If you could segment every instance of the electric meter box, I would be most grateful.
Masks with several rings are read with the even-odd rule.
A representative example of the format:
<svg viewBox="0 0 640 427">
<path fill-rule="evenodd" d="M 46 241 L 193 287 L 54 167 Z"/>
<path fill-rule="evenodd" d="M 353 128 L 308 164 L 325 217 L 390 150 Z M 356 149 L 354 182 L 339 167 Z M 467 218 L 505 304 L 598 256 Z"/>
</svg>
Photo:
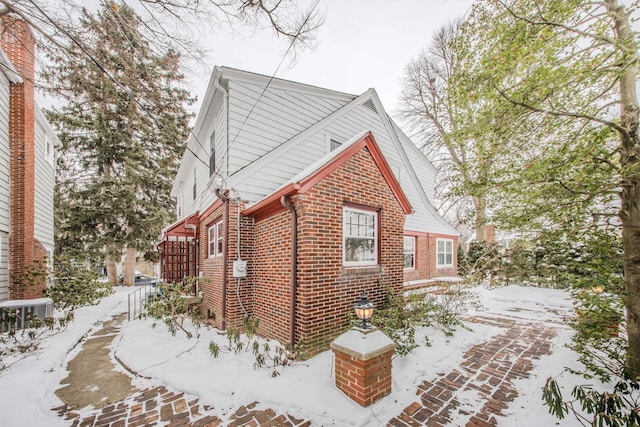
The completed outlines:
<svg viewBox="0 0 640 427">
<path fill-rule="evenodd" d="M 247 262 L 243 260 L 237 260 L 233 262 L 233 274 L 232 274 L 234 278 L 245 278 L 247 273 Z"/>
</svg>

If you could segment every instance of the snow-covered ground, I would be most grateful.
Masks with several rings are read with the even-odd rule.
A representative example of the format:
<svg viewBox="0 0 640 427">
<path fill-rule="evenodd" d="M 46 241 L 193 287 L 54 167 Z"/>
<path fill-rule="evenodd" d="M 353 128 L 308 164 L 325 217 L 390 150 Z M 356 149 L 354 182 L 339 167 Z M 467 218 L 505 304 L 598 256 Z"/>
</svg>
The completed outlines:
<svg viewBox="0 0 640 427">
<path fill-rule="evenodd" d="M 150 380 L 137 379 L 134 383 L 141 387 L 162 384 L 201 398 L 201 403 L 213 406 L 223 420 L 241 406 L 257 401 L 259 406 L 311 421 L 313 425 L 382 425 L 416 400 L 416 389 L 418 385 L 458 366 L 466 349 L 504 331 L 498 327 L 472 325 L 470 330 L 459 328 L 452 337 L 447 337 L 438 329 L 428 327 L 418 332 L 418 343 L 427 335 L 432 346 L 421 346 L 407 357 L 394 359 L 392 394 L 367 408 L 362 408 L 343 395 L 334 385 L 332 352 L 324 352 L 310 359 L 282 369 L 280 375 L 274 378 L 271 369 L 254 369 L 254 357 L 250 349 L 236 354 L 223 350 L 227 345 L 226 336 L 213 329 L 200 328 L 198 337 L 187 339 L 181 331 L 172 337 L 163 323 L 147 319 L 128 322 L 122 328 L 121 336 L 114 341 L 114 352 L 127 366 Z M 99 328 L 103 320 L 126 310 L 128 289 L 118 288 L 115 294 L 103 300 L 99 305 L 78 309 L 73 323 L 64 330 L 45 339 L 39 349 L 0 373 L 0 424 L 15 426 L 45 426 L 68 425 L 50 409 L 62 404 L 54 393 L 62 379 L 68 375 L 64 365 L 81 349 L 76 345 L 85 334 Z M 526 380 L 518 380 L 518 396 L 506 412 L 509 418 L 499 419 L 499 426 L 581 425 L 571 417 L 559 422 L 549 414 L 541 399 L 542 387 L 549 376 L 560 376 L 564 395 L 568 397 L 573 385 L 585 381 L 564 372 L 564 366 L 578 367 L 575 354 L 563 346 L 570 339 L 571 331 L 560 326 L 560 331 L 553 342 L 553 354 L 542 358 Z M 525 321 L 558 321 L 571 312 L 571 303 L 567 291 L 510 286 L 496 289 L 473 288 L 483 308 L 474 307 L 469 315 L 507 316 Z M 215 341 L 222 350 L 218 358 L 213 358 L 209 351 L 210 341 Z"/>
</svg>

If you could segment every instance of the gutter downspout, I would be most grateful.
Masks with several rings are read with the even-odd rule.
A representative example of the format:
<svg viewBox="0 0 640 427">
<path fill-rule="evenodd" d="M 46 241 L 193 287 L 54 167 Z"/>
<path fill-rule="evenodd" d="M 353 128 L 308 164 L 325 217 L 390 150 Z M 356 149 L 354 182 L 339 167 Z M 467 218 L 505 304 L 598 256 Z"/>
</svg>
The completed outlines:
<svg viewBox="0 0 640 427">
<path fill-rule="evenodd" d="M 280 200 L 282 205 L 291 212 L 291 264 L 290 303 L 290 341 L 292 349 L 294 348 L 295 344 L 296 326 L 295 322 L 296 308 L 297 278 L 297 246 L 298 242 L 297 225 L 297 215 L 294 205 L 287 201 L 287 196 L 282 196 Z"/>
<path fill-rule="evenodd" d="M 222 330 L 226 330 L 226 312 L 227 282 L 228 274 L 227 270 L 228 258 L 229 223 L 229 203 L 228 190 L 223 193 L 217 188 L 215 191 L 216 196 L 222 200 L 225 206 L 224 215 L 224 226 L 225 234 L 224 243 L 223 260 L 222 283 Z"/>
</svg>

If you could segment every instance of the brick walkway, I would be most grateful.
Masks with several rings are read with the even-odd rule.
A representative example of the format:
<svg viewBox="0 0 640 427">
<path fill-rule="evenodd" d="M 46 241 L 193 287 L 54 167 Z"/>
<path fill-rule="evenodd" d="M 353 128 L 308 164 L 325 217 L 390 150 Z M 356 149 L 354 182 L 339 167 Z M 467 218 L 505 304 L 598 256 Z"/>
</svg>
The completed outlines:
<svg viewBox="0 0 640 427">
<path fill-rule="evenodd" d="M 53 409 L 60 415 L 71 422 L 72 427 L 119 427 L 158 426 L 177 427 L 187 426 L 194 427 L 215 427 L 224 425 L 232 427 L 245 426 L 291 426 L 307 427 L 311 424 L 285 414 L 277 414 L 272 410 L 256 410 L 257 402 L 239 408 L 225 423 L 213 414 L 211 407 L 200 404 L 198 399 L 181 393 L 169 391 L 166 387 L 161 386 L 144 390 L 133 395 L 121 402 L 90 412 L 82 411 L 82 416 L 77 412 L 69 409 L 67 404 Z"/>
<path fill-rule="evenodd" d="M 476 324 L 484 324 L 506 328 L 505 332 L 484 343 L 473 346 L 464 354 L 464 360 L 458 368 L 446 373 L 439 374 L 439 378 L 433 382 L 425 381 L 418 387 L 417 394 L 419 400 L 406 407 L 400 415 L 390 420 L 388 425 L 400 427 L 411 426 L 426 426 L 433 427 L 448 426 L 485 427 L 498 425 L 496 416 L 502 416 L 509 403 L 518 395 L 513 383 L 515 379 L 527 378 L 537 359 L 551 352 L 551 340 L 557 333 L 556 327 L 537 323 L 524 324 L 505 318 L 479 318 L 469 319 Z M 481 408 L 473 407 L 466 402 L 470 400 L 476 401 L 478 396 L 485 403 Z"/>
<path fill-rule="evenodd" d="M 478 427 L 495 426 L 497 422 L 496 416 L 500 416 L 517 395 L 513 380 L 527 378 L 537 359 L 551 352 L 551 339 L 556 335 L 557 327 L 552 324 L 530 323 L 520 323 L 515 320 L 504 318 L 477 317 L 467 320 L 477 325 L 489 325 L 504 328 L 504 332 L 481 344 L 473 346 L 465 353 L 463 362 L 456 368 L 449 372 L 438 373 L 435 381 L 424 381 L 417 390 L 418 399 L 389 421 L 387 426 L 457 426 Z M 83 410 L 75 411 L 65 405 L 54 409 L 62 417 L 70 421 L 72 427 L 86 427 L 189 426 L 198 427 L 237 426 L 311 426 L 310 422 L 284 414 L 278 414 L 271 409 L 259 410 L 256 403 L 241 407 L 224 421 L 215 415 L 212 407 L 201 404 L 198 399 L 160 386 L 137 392 L 123 401 L 92 411 Z M 486 402 L 479 408 L 478 401 Z"/>
</svg>

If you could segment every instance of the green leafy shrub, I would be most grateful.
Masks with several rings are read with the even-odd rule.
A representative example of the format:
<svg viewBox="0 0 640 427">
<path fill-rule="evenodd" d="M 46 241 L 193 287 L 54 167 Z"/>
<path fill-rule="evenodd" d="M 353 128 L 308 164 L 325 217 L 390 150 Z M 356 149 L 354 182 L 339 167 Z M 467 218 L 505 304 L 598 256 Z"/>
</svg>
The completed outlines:
<svg viewBox="0 0 640 427">
<path fill-rule="evenodd" d="M 605 287 L 600 285 L 590 290 L 580 289 L 574 290 L 576 316 L 568 323 L 577 331 L 568 346 L 578 354 L 578 359 L 585 367 L 584 371 L 570 370 L 576 374 L 581 375 L 587 379 L 597 378 L 606 385 L 600 391 L 589 385 L 576 385 L 571 394 L 573 400 L 565 400 L 555 379 L 549 377 L 543 391 L 543 399 L 552 414 L 561 419 L 570 412 L 585 425 L 615 427 L 640 425 L 640 384 L 637 378 L 632 378 L 627 371 L 625 365 L 628 344 L 624 328 L 623 305 L 621 295 L 616 293 L 604 292 Z M 616 289 L 617 280 L 614 280 L 609 288 Z"/>
<path fill-rule="evenodd" d="M 53 271 L 53 283 L 45 289 L 45 296 L 51 298 L 57 307 L 63 310 L 73 310 L 78 307 L 88 305 L 95 305 L 104 297 L 113 293 L 110 283 L 104 282 L 99 282 L 97 273 L 73 262 L 70 258 L 64 257 L 58 257 L 55 261 Z"/>
<path fill-rule="evenodd" d="M 439 294 L 433 294 L 423 291 L 409 292 L 404 295 L 395 295 L 389 290 L 385 304 L 375 310 L 372 323 L 393 340 L 396 345 L 395 355 L 406 356 L 419 346 L 415 339 L 416 330 L 421 327 L 432 326 L 440 327 L 446 335 L 451 335 L 457 326 L 463 326 L 458 317 L 462 312 L 466 311 L 472 297 L 469 293 L 453 287 L 449 287 Z M 428 339 L 425 344 L 430 345 Z"/>
<path fill-rule="evenodd" d="M 192 338 L 195 334 L 186 326 L 185 321 L 188 319 L 195 330 L 196 336 L 198 330 L 202 323 L 199 314 L 198 305 L 193 303 L 193 296 L 185 294 L 185 290 L 190 290 L 194 288 L 198 280 L 197 278 L 186 278 L 183 283 L 160 283 L 156 286 L 158 292 L 156 296 L 148 301 L 145 306 L 147 315 L 155 319 L 161 320 L 167 325 L 168 329 L 172 335 L 176 334 L 178 330 L 183 331 L 188 338 Z"/>
<path fill-rule="evenodd" d="M 279 376 L 282 369 L 295 361 L 297 353 L 286 347 L 277 344 L 273 349 L 268 342 L 260 343 L 255 334 L 259 325 L 259 320 L 247 316 L 243 318 L 244 333 L 241 332 L 240 328 L 227 328 L 226 335 L 228 344 L 225 348 L 221 348 L 218 344 L 213 341 L 210 342 L 209 347 L 210 354 L 215 358 L 219 357 L 220 352 L 229 352 L 238 353 L 251 350 L 255 358 L 254 369 L 264 368 L 271 369 L 271 377 Z"/>
</svg>

